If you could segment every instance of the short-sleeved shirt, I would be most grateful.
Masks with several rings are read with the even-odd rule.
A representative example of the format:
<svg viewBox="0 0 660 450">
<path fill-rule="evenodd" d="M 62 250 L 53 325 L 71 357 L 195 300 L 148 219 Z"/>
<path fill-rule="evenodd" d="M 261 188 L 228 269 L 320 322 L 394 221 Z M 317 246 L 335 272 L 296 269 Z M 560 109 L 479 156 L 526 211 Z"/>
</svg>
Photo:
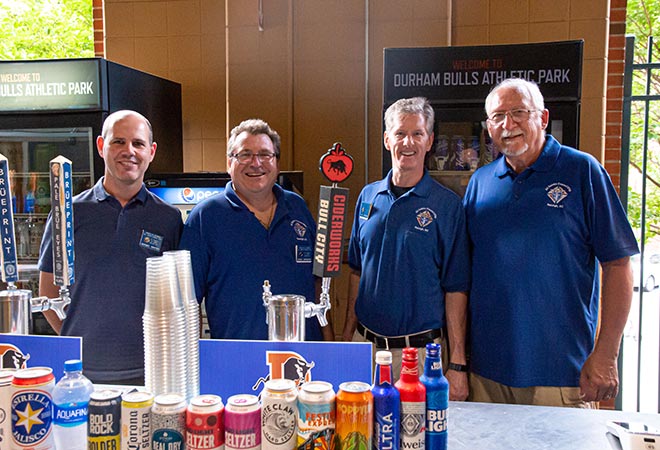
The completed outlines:
<svg viewBox="0 0 660 450">
<path fill-rule="evenodd" d="M 309 303 L 315 301 L 315 278 L 312 272 L 313 247 L 315 242 L 316 228 L 314 220 L 302 197 L 275 184 L 273 191 L 277 200 L 277 206 L 269 228 L 264 227 L 238 196 L 230 182 L 222 192 L 201 202 L 192 211 L 186 222 L 182 236 L 181 247 L 190 250 L 194 275 L 196 294 L 199 301 L 204 299 L 212 338 L 262 340 L 268 339 L 268 330 L 262 297 L 264 280 L 269 281 L 273 295 L 282 294 L 303 295 Z M 306 320 L 306 340 L 318 340 L 322 338 L 317 319 L 314 317 Z"/>
<path fill-rule="evenodd" d="M 66 336 L 83 336 L 84 373 L 95 382 L 108 382 L 142 377 L 144 372 L 144 352 L 142 316 L 144 312 L 146 259 L 177 248 L 182 227 L 182 220 L 180 212 L 146 190 L 144 185 L 135 197 L 123 207 L 117 200 L 105 191 L 102 178 L 90 189 L 73 198 L 74 221 L 75 281 L 70 288 L 71 302 L 60 333 Z M 39 271 L 53 273 L 51 217 L 49 217 L 40 249 Z"/>
<path fill-rule="evenodd" d="M 513 387 L 544 386 L 578 386 L 581 368 L 593 348 L 598 316 L 599 294 L 597 261 L 606 262 L 629 256 L 638 252 L 637 243 L 616 192 L 605 169 L 590 155 L 559 144 L 552 136 L 548 136 L 541 154 L 532 166 L 517 175 L 502 158 L 477 170 L 470 180 L 464 200 L 471 243 L 473 275 L 469 306 L 471 317 L 471 370 L 494 381 Z"/>
<path fill-rule="evenodd" d="M 348 255 L 350 268 L 360 272 L 360 283 L 355 309 L 359 322 L 374 332 L 386 336 L 400 336 L 443 327 L 445 323 L 445 292 L 467 292 L 470 283 L 468 247 L 464 212 L 459 196 L 434 181 L 426 171 L 421 180 L 409 191 L 397 198 L 390 189 L 392 172 L 384 179 L 368 185 L 361 192 L 357 202 Z"/>
</svg>

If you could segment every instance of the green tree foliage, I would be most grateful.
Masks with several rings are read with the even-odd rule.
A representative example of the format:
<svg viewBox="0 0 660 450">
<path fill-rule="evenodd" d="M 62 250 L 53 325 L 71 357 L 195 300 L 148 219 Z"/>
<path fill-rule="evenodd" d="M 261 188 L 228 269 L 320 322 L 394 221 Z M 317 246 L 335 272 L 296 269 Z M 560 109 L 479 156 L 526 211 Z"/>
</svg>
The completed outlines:
<svg viewBox="0 0 660 450">
<path fill-rule="evenodd" d="M 0 0 L 0 59 L 9 60 L 21 60 L 90 57 L 94 57 L 94 48 L 92 0 Z"/>
<path fill-rule="evenodd" d="M 649 118 L 645 125 L 646 102 L 633 100 L 631 107 L 630 159 L 628 196 L 628 212 L 631 222 L 636 229 L 641 230 L 642 194 L 643 182 L 646 186 L 646 199 L 645 236 L 646 242 L 660 234 L 660 101 L 650 101 L 648 108 Z M 626 32 L 635 36 L 635 46 L 634 63 L 639 64 L 650 62 L 660 62 L 659 28 L 660 24 L 660 0 L 628 0 Z M 660 71 L 635 70 L 633 78 L 633 95 L 660 95 Z M 646 177 L 641 177 L 645 165 Z"/>
</svg>

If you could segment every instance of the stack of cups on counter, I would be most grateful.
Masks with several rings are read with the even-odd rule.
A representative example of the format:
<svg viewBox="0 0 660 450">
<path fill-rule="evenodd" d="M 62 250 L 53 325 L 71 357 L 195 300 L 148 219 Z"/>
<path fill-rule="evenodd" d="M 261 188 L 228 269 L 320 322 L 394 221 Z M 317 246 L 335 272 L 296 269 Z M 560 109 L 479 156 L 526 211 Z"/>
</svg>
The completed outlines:
<svg viewBox="0 0 660 450">
<path fill-rule="evenodd" d="M 170 393 L 182 394 L 188 400 L 199 393 L 199 364 L 198 347 L 199 325 L 195 304 L 195 314 L 188 312 L 193 308 L 188 305 L 195 300 L 192 285 L 192 272 L 189 252 L 182 250 L 183 256 L 176 252 L 168 252 L 162 256 L 147 258 L 145 298 L 145 308 L 143 319 L 145 363 L 145 388 L 155 395 Z"/>
</svg>

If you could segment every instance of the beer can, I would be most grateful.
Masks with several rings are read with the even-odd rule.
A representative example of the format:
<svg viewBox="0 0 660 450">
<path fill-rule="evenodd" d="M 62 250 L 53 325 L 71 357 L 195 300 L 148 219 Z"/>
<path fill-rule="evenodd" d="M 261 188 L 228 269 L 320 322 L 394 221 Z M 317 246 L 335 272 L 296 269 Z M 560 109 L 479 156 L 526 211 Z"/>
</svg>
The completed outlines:
<svg viewBox="0 0 660 450">
<path fill-rule="evenodd" d="M 147 392 L 133 391 L 122 395 L 121 410 L 121 450 L 151 450 L 151 409 L 153 404 L 154 398 L 153 394 Z"/>
<path fill-rule="evenodd" d="M 11 419 L 12 449 L 19 450 L 27 449 L 34 450 L 54 450 L 54 439 L 52 431 L 53 410 L 52 397 L 52 391 L 55 383 L 55 379 L 51 368 L 45 367 L 34 367 L 19 370 L 15 372 L 11 386 Z"/>
<path fill-rule="evenodd" d="M 224 450 L 224 424 L 223 420 L 224 412 L 224 406 L 221 397 L 214 395 L 199 395 L 192 398 L 186 412 L 186 450 Z"/>
<path fill-rule="evenodd" d="M 293 450 L 297 442 L 296 428 L 298 414 L 297 403 L 297 393 L 295 381 L 288 379 L 272 379 L 267 381 L 261 394 L 262 405 L 261 424 L 261 440 L 262 450 Z"/>
<path fill-rule="evenodd" d="M 229 397 L 225 409 L 225 444 L 226 450 L 259 450 L 261 446 L 261 433 L 260 429 L 261 417 L 261 410 L 257 396 L 246 394 L 241 394 Z"/>
<path fill-rule="evenodd" d="M 335 450 L 352 450 L 371 449 L 372 445 L 373 417 L 373 397 L 371 391 L 371 386 L 363 382 L 347 382 L 340 384 L 336 399 L 336 443 Z"/>
<path fill-rule="evenodd" d="M 121 400 L 121 392 L 117 390 L 109 389 L 95 391 L 91 394 L 88 406 L 88 423 L 87 434 L 88 450 L 120 449 L 120 443 Z"/>
<path fill-rule="evenodd" d="M 177 394 L 162 394 L 155 397 L 151 417 L 151 423 L 152 437 L 151 441 L 153 449 L 166 450 L 179 450 L 184 448 L 185 438 L 185 424 L 187 403 L 184 396 Z"/>
<path fill-rule="evenodd" d="M 9 450 L 11 430 L 11 385 L 15 371 L 14 369 L 0 369 L 0 450 Z"/>
<path fill-rule="evenodd" d="M 298 418 L 297 445 L 302 450 L 313 450 L 317 448 L 332 448 L 335 428 L 335 395 L 332 384 L 322 381 L 312 381 L 303 384 L 300 389 L 298 400 Z"/>
</svg>

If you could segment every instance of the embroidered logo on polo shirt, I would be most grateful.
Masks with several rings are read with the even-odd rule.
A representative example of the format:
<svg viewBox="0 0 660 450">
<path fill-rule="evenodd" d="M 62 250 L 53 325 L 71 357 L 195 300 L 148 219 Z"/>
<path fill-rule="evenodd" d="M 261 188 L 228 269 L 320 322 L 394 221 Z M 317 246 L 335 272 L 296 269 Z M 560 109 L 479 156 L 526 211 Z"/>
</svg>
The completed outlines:
<svg viewBox="0 0 660 450">
<path fill-rule="evenodd" d="M 416 213 L 416 218 L 418 225 L 413 228 L 422 231 L 428 232 L 428 227 L 437 217 L 435 212 L 429 208 L 424 207 L 417 210 Z"/>
<path fill-rule="evenodd" d="M 571 191 L 571 189 L 568 185 L 561 183 L 557 182 L 547 186 L 545 189 L 547 197 L 550 199 L 551 203 L 547 203 L 547 206 L 557 208 L 562 208 L 565 206 L 561 202 L 567 197 Z"/>
<path fill-rule="evenodd" d="M 305 236 L 307 232 L 307 226 L 303 223 L 302 222 L 297 220 L 293 220 L 290 224 L 292 227 L 296 235 L 299 239 L 303 239 Z"/>
</svg>

